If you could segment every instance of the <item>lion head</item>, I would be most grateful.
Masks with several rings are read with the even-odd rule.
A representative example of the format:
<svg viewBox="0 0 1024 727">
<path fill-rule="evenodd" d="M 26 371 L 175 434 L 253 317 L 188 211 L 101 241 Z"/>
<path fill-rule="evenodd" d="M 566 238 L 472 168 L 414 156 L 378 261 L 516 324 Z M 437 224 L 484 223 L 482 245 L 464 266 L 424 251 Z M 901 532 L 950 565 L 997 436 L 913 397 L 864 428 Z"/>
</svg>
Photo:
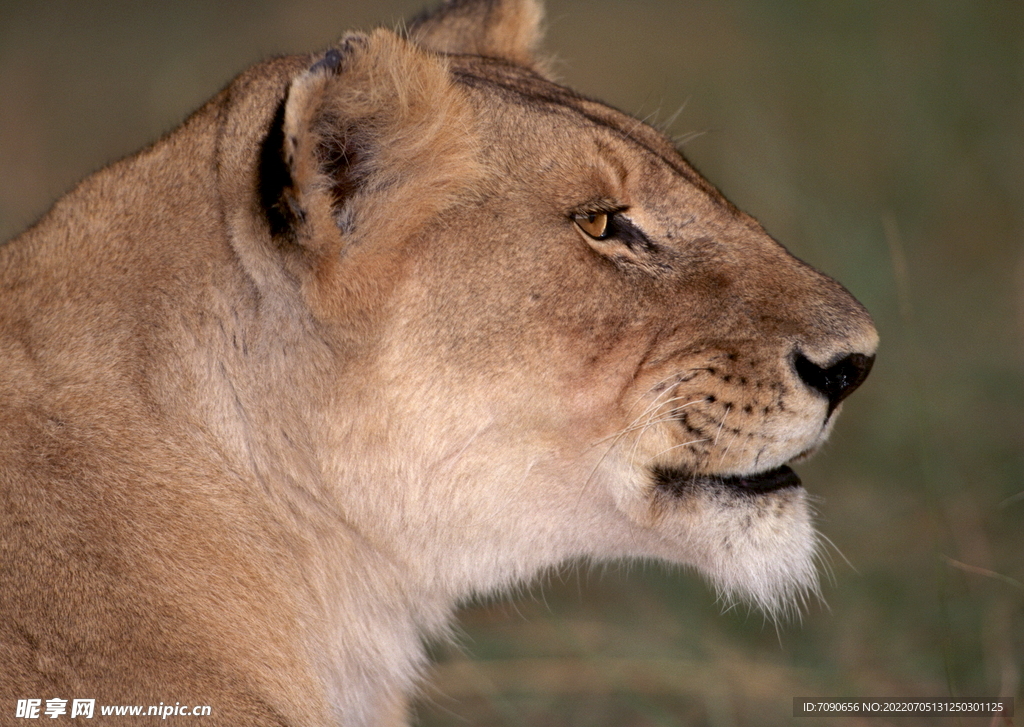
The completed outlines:
<svg viewBox="0 0 1024 727">
<path fill-rule="evenodd" d="M 83 181 L 26 233 L 0 248 L 0 469 L 2 576 L 0 587 L 0 697 L 88 694 L 112 703 L 153 704 L 173 693 L 214 705 L 216 724 L 400 724 L 424 655 L 421 637 L 442 633 L 461 600 L 523 582 L 547 568 L 576 558 L 657 558 L 698 568 L 722 590 L 776 613 L 815 588 L 815 534 L 804 489 L 790 465 L 814 452 L 830 433 L 843 399 L 865 379 L 878 341 L 869 315 L 842 286 L 792 256 L 694 170 L 660 131 L 555 83 L 535 54 L 541 13 L 536 0 L 451 0 L 401 33 L 351 34 L 325 53 L 268 60 L 245 72 L 165 139 Z"/>
<path fill-rule="evenodd" d="M 795 258 L 694 170 L 664 135 L 638 120 L 556 84 L 533 57 L 539 11 L 534 3 L 453 3 L 413 24 L 408 39 L 386 31 L 348 37 L 291 82 L 281 117 L 281 152 L 289 171 L 270 207 L 273 237 L 284 248 L 309 310 L 339 341 L 337 394 L 342 411 L 329 460 L 338 498 L 359 530 L 396 545 L 419 576 L 453 595 L 495 588 L 570 557 L 654 556 L 697 567 L 724 591 L 749 598 L 772 613 L 815 585 L 815 538 L 805 492 L 789 464 L 813 453 L 827 437 L 843 399 L 865 379 L 878 341 L 868 313 L 841 285 Z"/>
</svg>

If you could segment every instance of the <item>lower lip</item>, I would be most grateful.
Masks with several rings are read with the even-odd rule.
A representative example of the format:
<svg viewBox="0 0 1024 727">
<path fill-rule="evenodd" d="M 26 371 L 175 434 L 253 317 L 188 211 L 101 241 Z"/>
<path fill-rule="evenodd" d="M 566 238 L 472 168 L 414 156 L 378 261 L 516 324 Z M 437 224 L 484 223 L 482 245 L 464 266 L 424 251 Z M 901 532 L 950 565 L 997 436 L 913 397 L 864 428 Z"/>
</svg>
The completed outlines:
<svg viewBox="0 0 1024 727">
<path fill-rule="evenodd" d="M 755 475 L 734 476 L 694 476 L 687 473 L 656 469 L 654 475 L 657 489 L 679 496 L 695 488 L 706 487 L 726 488 L 738 494 L 761 495 L 788 488 L 795 488 L 801 486 L 801 481 L 797 474 L 788 466 L 782 466 L 775 469 Z"/>
<path fill-rule="evenodd" d="M 718 478 L 711 478 L 710 481 L 741 492 L 748 492 L 756 494 L 763 494 L 787 488 L 801 486 L 801 481 L 797 474 L 788 466 L 781 466 L 779 468 L 755 475 L 743 476 L 734 476 Z"/>
</svg>

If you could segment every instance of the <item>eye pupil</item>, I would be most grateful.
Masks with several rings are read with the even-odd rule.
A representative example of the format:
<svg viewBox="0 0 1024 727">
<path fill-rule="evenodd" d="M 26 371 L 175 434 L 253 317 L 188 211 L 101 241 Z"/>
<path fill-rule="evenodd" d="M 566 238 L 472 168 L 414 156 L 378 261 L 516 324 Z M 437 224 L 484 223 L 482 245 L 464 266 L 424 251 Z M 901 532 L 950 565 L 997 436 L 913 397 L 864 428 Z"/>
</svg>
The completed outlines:
<svg viewBox="0 0 1024 727">
<path fill-rule="evenodd" d="M 599 240 L 607 238 L 609 233 L 609 214 L 602 212 L 589 212 L 587 213 L 574 215 L 573 219 L 577 225 L 585 234 L 594 239 Z"/>
</svg>

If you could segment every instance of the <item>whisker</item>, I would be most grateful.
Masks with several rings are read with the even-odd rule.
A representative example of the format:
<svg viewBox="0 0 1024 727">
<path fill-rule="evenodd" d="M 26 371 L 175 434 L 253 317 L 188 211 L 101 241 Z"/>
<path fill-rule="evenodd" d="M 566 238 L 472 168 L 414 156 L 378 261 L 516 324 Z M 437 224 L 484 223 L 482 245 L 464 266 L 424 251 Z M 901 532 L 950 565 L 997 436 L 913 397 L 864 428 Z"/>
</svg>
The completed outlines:
<svg viewBox="0 0 1024 727">
<path fill-rule="evenodd" d="M 675 373 L 656 382 L 625 411 L 627 415 L 650 394 L 659 387 L 665 386 L 627 426 L 612 434 L 594 441 L 589 447 L 599 446 L 611 440 L 581 485 L 577 503 L 581 501 L 598 470 L 610 454 L 626 436 L 636 431 L 641 431 L 634 441 L 628 460 L 632 460 L 636 449 L 647 430 L 659 424 L 674 419 L 673 414 L 658 416 L 657 412 L 664 407 L 670 406 L 689 397 L 674 395 L 675 387 L 668 382 L 682 383 L 684 377 L 704 367 L 700 367 Z M 681 406 L 673 406 L 672 412 L 700 402 L 703 398 L 689 400 Z"/>
<path fill-rule="evenodd" d="M 690 101 L 689 96 L 666 121 L 659 124 L 659 129 L 667 133 L 678 119 L 679 117 L 686 108 Z"/>
<path fill-rule="evenodd" d="M 676 419 L 675 412 L 682 408 L 701 402 L 703 398 L 692 400 L 682 406 L 674 406 L 668 414 L 655 419 L 653 412 L 646 422 L 640 428 L 640 432 L 635 438 L 627 459 L 630 462 L 634 461 L 635 455 L 644 434 L 658 424 Z M 663 403 L 663 406 L 669 405 L 673 402 L 681 400 L 684 397 L 673 397 Z"/>
<path fill-rule="evenodd" d="M 857 575 L 861 575 L 859 571 L 831 539 L 823 533 L 817 531 L 817 537 L 833 550 Z M 828 551 L 822 548 L 819 554 L 823 559 L 828 557 Z M 827 567 L 831 576 L 832 574 L 831 563 L 823 561 L 823 565 Z"/>
<path fill-rule="evenodd" d="M 633 425 L 620 431 L 620 434 L 628 434 L 637 430 L 647 429 L 664 422 L 678 420 L 675 412 L 681 409 L 700 402 L 693 401 L 681 406 L 674 407 L 672 411 L 656 418 L 651 418 L 642 423 Z"/>
<path fill-rule="evenodd" d="M 633 449 L 630 453 L 628 460 L 632 460 L 636 447 L 646 430 L 658 424 L 673 419 L 671 415 L 653 420 L 651 419 L 659 406 L 664 406 L 683 399 L 685 397 L 670 397 L 659 404 L 655 403 L 648 407 L 625 428 L 615 434 L 595 442 L 594 446 L 609 439 L 613 440 L 595 464 L 581 486 L 577 504 L 580 502 L 598 469 L 607 457 L 625 436 L 634 431 L 641 430 L 633 445 Z M 647 415 L 648 420 L 641 424 L 637 422 Z M 702 400 L 697 399 L 682 406 L 688 406 Z M 672 389 L 667 389 L 657 398 L 659 398 Z M 673 407 L 678 409 L 683 407 Z"/>
<path fill-rule="evenodd" d="M 731 448 L 732 444 L 738 439 L 739 435 L 734 433 L 730 438 L 728 443 L 722 452 L 719 458 L 719 464 L 720 466 L 725 462 L 725 458 Z M 731 411 L 731 405 L 726 409 L 726 413 L 723 417 L 721 425 L 719 429 L 719 434 L 720 434 L 724 425 L 725 419 Z M 716 435 L 716 445 L 718 438 Z"/>
<path fill-rule="evenodd" d="M 719 424 L 718 430 L 715 437 L 714 445 L 717 446 L 721 433 L 724 427 L 725 422 L 731 410 L 731 405 L 728 405 L 722 418 Z"/>
<path fill-rule="evenodd" d="M 665 388 L 658 396 L 658 398 L 666 393 L 671 392 L 673 387 L 668 385 L 668 382 L 672 381 L 676 384 L 682 383 L 688 375 L 697 371 L 706 370 L 706 367 L 696 367 L 676 372 L 656 382 L 643 393 L 638 396 L 636 400 L 625 413 L 627 415 L 648 396 L 660 387 L 665 386 Z"/>
<path fill-rule="evenodd" d="M 593 444 L 599 444 L 610 439 L 622 436 L 638 429 L 644 428 L 653 424 L 671 420 L 675 416 L 669 415 L 656 420 L 640 423 L 638 423 L 639 419 L 651 413 L 650 410 L 659 405 L 654 405 L 646 410 L 632 421 L 633 422 L 617 432 L 597 440 Z M 703 397 L 688 402 L 680 406 L 673 407 L 673 411 L 679 410 L 704 401 Z M 683 400 L 687 397 L 673 397 L 659 404 L 665 406 L 674 402 Z"/>
<path fill-rule="evenodd" d="M 645 462 L 645 467 L 649 465 L 664 454 L 675 449 L 698 443 L 710 441 L 710 438 L 702 438 L 675 445 L 659 452 Z"/>
<path fill-rule="evenodd" d="M 709 132 L 705 131 L 694 131 L 681 135 L 673 140 L 677 148 L 681 147 Z"/>
</svg>

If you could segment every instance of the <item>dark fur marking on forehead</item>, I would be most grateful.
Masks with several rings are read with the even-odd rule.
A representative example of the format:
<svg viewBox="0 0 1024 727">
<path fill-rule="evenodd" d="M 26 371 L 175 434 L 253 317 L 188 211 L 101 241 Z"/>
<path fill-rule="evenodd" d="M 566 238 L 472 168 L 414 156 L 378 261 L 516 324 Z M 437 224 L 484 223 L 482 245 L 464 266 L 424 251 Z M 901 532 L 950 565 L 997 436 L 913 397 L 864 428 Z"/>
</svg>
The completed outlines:
<svg viewBox="0 0 1024 727">
<path fill-rule="evenodd" d="M 498 91 L 505 99 L 532 109 L 555 113 L 569 113 L 615 133 L 621 139 L 639 147 L 662 161 L 679 176 L 710 196 L 716 201 L 734 209 L 733 205 L 689 164 L 677 149 L 674 159 L 634 134 L 635 129 L 646 128 L 642 122 L 606 104 L 550 82 L 529 70 L 513 64 L 476 57 L 461 57 L 464 65 L 451 68 L 455 81 L 472 88 L 485 88 Z M 593 104 L 619 115 L 631 124 L 632 130 L 626 128 L 615 119 L 596 114 L 586 109 L 585 104 Z"/>
</svg>

